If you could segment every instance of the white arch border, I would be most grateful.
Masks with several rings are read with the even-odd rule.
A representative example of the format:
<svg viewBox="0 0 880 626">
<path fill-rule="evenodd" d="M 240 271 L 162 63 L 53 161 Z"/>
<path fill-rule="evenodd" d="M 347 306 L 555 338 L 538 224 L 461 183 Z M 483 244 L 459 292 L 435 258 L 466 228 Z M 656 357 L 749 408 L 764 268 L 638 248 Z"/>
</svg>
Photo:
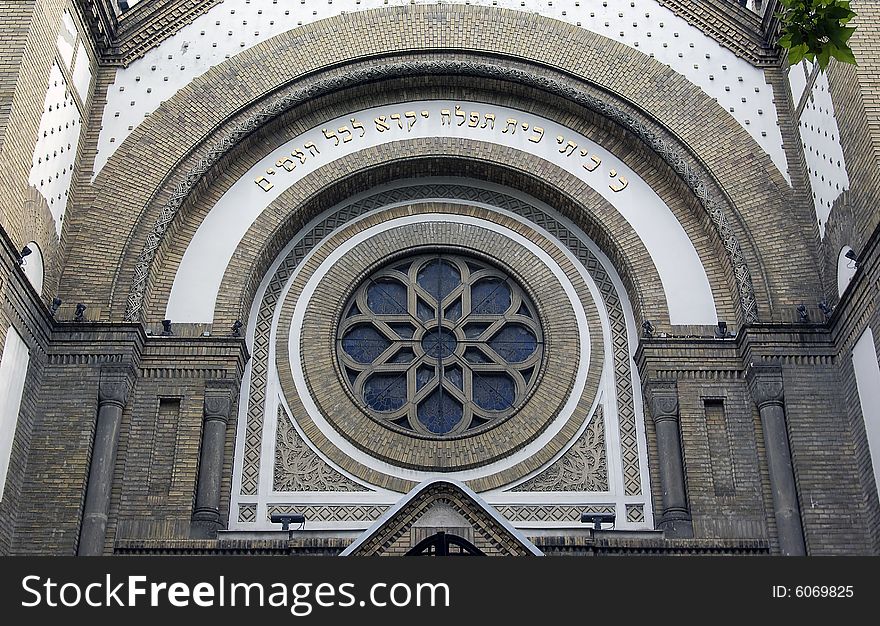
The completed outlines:
<svg viewBox="0 0 880 626">
<path fill-rule="evenodd" d="M 579 134 L 549 119 L 499 105 L 475 102 L 428 100 L 371 108 L 337 118 L 310 130 L 279 146 L 242 176 L 220 199 L 201 223 L 183 256 L 173 283 L 165 317 L 179 323 L 212 323 L 217 298 L 225 271 L 236 249 L 250 227 L 274 200 L 308 174 L 346 155 L 399 140 L 435 137 L 470 138 L 505 146 L 528 153 L 540 161 L 554 163 L 581 180 L 608 201 L 630 225 L 644 245 L 656 268 L 664 290 L 671 323 L 675 325 L 715 325 L 718 318 L 708 276 L 693 244 L 669 207 L 640 176 L 609 151 Z M 444 122 L 442 112 L 455 110 L 456 105 L 465 113 L 492 111 L 497 118 L 493 130 Z M 365 126 L 363 136 L 335 146 L 322 131 L 352 126 L 352 119 L 360 120 Z M 428 117 L 419 116 L 411 127 L 405 122 L 381 133 L 373 120 L 383 116 L 386 120 L 410 110 L 428 113 Z M 310 155 L 290 173 L 278 167 L 276 163 L 297 150 Z M 530 132 L 503 133 L 503 119 L 515 119 Z M 601 161 L 593 171 L 586 171 L 583 152 Z M 254 182 L 260 178 L 271 179 L 272 186 L 267 192 Z M 627 186 L 622 192 L 614 192 L 612 184 L 626 178 Z M 562 152 L 570 140 L 578 148 L 568 155 Z M 543 139 L 535 144 L 535 126 L 543 131 Z M 301 149 L 311 143 L 319 152 L 307 152 Z"/>
</svg>

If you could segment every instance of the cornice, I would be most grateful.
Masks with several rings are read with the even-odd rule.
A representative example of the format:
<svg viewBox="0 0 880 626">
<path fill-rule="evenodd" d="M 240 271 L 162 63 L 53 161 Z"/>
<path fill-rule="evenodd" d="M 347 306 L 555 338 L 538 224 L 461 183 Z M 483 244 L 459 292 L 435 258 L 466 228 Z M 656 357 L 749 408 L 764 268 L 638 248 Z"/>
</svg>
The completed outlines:
<svg viewBox="0 0 880 626">
<path fill-rule="evenodd" d="M 224 0 L 156 0 L 140 3 L 122 15 L 118 15 L 112 0 L 75 0 L 83 20 L 90 26 L 102 65 L 126 66 Z M 778 0 L 767 0 L 768 6 L 762 17 L 730 0 L 656 0 L 662 5 L 733 52 L 758 67 L 777 66 L 781 63 L 782 50 L 771 43 L 779 21 L 775 16 Z"/>
<path fill-rule="evenodd" d="M 757 67 L 772 67 L 779 66 L 782 60 L 782 49 L 772 43 L 778 28 L 778 20 L 775 16 L 779 0 L 767 0 L 767 6 L 761 16 L 731 0 L 656 0 L 659 4 L 665 7 L 715 40 L 721 45 Z"/>
<path fill-rule="evenodd" d="M 117 17 L 111 0 L 77 0 L 76 4 L 83 18 L 92 32 L 102 65 L 126 66 L 224 0 L 155 0 L 151 2 L 141 2 L 124 14 Z"/>
</svg>

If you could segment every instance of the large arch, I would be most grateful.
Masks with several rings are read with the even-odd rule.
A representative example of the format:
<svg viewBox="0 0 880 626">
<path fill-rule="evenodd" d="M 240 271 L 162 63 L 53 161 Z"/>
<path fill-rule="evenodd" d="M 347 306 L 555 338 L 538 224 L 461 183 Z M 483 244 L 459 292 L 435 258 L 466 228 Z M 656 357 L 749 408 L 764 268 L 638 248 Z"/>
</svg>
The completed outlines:
<svg viewBox="0 0 880 626">
<path fill-rule="evenodd" d="M 237 155 L 250 149 L 247 137 L 277 114 L 313 109 L 315 97 L 327 89 L 337 93 L 345 85 L 361 83 L 366 90 L 380 78 L 404 73 L 491 76 L 513 82 L 518 89 L 542 89 L 569 106 L 593 104 L 608 120 L 624 126 L 637 143 L 662 151 L 656 158 L 679 173 L 717 219 L 722 213 L 734 237 L 724 237 L 725 248 L 742 250 L 743 265 L 728 268 L 742 282 L 744 268 L 750 269 L 762 316 L 768 319 L 776 307 L 812 296 L 813 285 L 798 285 L 789 280 L 791 265 L 809 265 L 809 244 L 801 237 L 787 238 L 788 256 L 763 259 L 754 249 L 778 249 L 779 230 L 768 226 L 790 209 L 781 176 L 733 119 L 683 78 L 637 52 L 594 35 L 548 20 L 546 45 L 537 50 L 521 36 L 473 38 L 477 22 L 484 30 L 487 23 L 479 18 L 493 15 L 492 30 L 516 22 L 512 12 L 466 7 L 413 7 L 389 12 L 396 17 L 405 13 L 408 20 L 394 22 L 400 38 L 394 45 L 358 35 L 365 21 L 342 16 L 279 36 L 229 60 L 222 68 L 227 75 L 243 78 L 242 91 L 232 95 L 213 70 L 179 93 L 136 129 L 95 180 L 98 193 L 90 213 L 76 233 L 77 246 L 90 245 L 99 234 L 130 228 L 130 238 L 100 243 L 119 263 L 111 293 L 96 293 L 89 287 L 103 316 L 120 318 L 125 308 L 132 274 L 138 267 L 137 251 L 151 255 L 177 207 L 202 178 L 233 147 Z M 424 32 L 418 27 L 439 13 L 455 15 L 456 27 L 448 40 L 465 55 L 453 58 L 425 50 Z M 127 200 L 130 210 L 108 212 L 120 202 L 113 195 L 117 179 L 130 174 L 132 166 L 143 170 L 142 183 Z M 308 40 L 315 49 L 335 32 L 331 26 L 344 27 L 357 44 L 322 46 L 320 56 L 304 55 L 301 44 Z M 95 270 L 72 259 L 68 266 L 70 289 L 85 288 Z M 177 112 L 195 100 L 212 102 L 183 119 Z M 555 40 L 582 50 L 583 56 L 563 58 Z M 345 65 L 347 60 L 381 55 L 382 60 Z M 474 50 L 474 41 L 495 42 L 492 49 Z M 718 151 L 718 137 L 724 137 L 725 150 Z M 794 214 L 789 221 L 797 226 L 803 220 Z M 299 110 L 288 108 L 302 101 Z M 497 59 L 504 55 L 503 69 Z"/>
</svg>

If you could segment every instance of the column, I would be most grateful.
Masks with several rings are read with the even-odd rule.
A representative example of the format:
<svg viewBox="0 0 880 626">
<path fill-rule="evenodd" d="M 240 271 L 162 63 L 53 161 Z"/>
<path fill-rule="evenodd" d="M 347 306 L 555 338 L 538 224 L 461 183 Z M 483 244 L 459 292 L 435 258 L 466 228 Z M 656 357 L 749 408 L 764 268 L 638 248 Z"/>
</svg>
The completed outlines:
<svg viewBox="0 0 880 626">
<path fill-rule="evenodd" d="M 751 365 L 747 373 L 751 392 L 759 410 L 763 431 L 772 496 L 781 553 L 787 556 L 803 556 L 806 552 L 797 492 L 791 457 L 784 407 L 784 390 L 781 367 L 774 365 Z"/>
<path fill-rule="evenodd" d="M 693 537 L 693 527 L 687 499 L 681 441 L 677 387 L 675 381 L 649 381 L 647 389 L 656 434 L 662 496 L 662 509 L 657 528 L 663 529 L 669 537 Z"/>
<path fill-rule="evenodd" d="M 192 520 L 190 536 L 195 539 L 211 539 L 217 537 L 217 532 L 222 526 L 219 509 L 220 505 L 222 476 L 226 438 L 226 431 L 233 398 L 232 388 L 228 385 L 206 387 L 205 391 L 204 408 L 204 418 L 196 499 Z"/>
<path fill-rule="evenodd" d="M 88 479 L 78 551 L 79 556 L 97 556 L 103 554 L 112 486 L 122 414 L 134 376 L 132 368 L 104 368 L 101 373 L 98 392 L 99 404 L 97 420 Z"/>
</svg>

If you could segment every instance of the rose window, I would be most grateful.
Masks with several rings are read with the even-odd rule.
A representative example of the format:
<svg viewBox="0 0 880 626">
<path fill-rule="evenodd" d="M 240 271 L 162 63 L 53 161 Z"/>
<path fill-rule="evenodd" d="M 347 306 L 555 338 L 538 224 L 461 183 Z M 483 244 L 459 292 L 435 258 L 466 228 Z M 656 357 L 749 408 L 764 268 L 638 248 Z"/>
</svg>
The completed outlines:
<svg viewBox="0 0 880 626">
<path fill-rule="evenodd" d="M 434 253 L 396 261 L 371 275 L 357 290 L 346 305 L 338 331 L 337 349 L 341 370 L 358 402 L 369 414 L 390 427 L 428 436 L 454 436 L 493 426 L 514 413 L 525 402 L 538 376 L 543 354 L 542 333 L 535 306 L 510 275 L 485 262 L 466 256 Z"/>
</svg>

